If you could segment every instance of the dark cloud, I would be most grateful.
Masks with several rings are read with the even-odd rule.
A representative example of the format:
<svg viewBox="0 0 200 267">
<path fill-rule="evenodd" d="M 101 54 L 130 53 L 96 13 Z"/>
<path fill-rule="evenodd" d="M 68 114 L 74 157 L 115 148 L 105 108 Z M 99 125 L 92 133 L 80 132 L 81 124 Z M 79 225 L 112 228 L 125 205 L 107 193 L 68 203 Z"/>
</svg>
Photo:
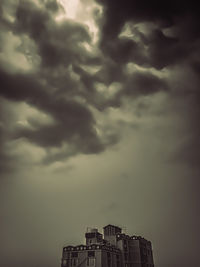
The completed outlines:
<svg viewBox="0 0 200 267">
<path fill-rule="evenodd" d="M 85 27 L 71 21 L 67 21 L 56 23 L 49 10 L 54 11 L 58 11 L 58 5 L 56 1 L 41 1 L 43 8 L 35 4 L 31 1 L 19 1 L 19 5 L 16 8 L 16 20 L 10 29 L 12 29 L 14 36 L 19 36 L 19 38 L 24 34 L 28 35 L 35 43 L 37 47 L 38 55 L 41 59 L 41 65 L 35 73 L 20 73 L 15 71 L 12 73 L 8 72 L 6 66 L 2 65 L 0 73 L 0 78 L 1 88 L 0 92 L 1 96 L 10 101 L 25 102 L 31 106 L 47 114 L 55 121 L 49 125 L 42 125 L 38 122 L 28 117 L 28 122 L 31 126 L 31 128 L 20 125 L 13 128 L 9 134 L 10 140 L 24 138 L 31 142 L 43 147 L 60 147 L 66 142 L 73 144 L 73 149 L 58 154 L 64 157 L 79 153 L 98 153 L 104 150 L 104 145 L 98 137 L 95 130 L 95 120 L 86 105 L 73 100 L 73 97 L 79 95 L 81 84 L 71 78 L 70 73 L 74 71 L 66 68 L 70 65 L 85 64 L 96 64 L 96 60 L 86 50 L 80 43 L 90 42 L 90 37 Z M 88 89 L 87 84 L 83 84 L 83 91 Z M 36 52 L 30 51 L 32 59 Z M 59 65 L 64 66 L 59 70 L 55 68 Z M 22 53 L 26 52 L 22 48 Z M 3 145 L 2 150 L 4 151 Z"/>
<path fill-rule="evenodd" d="M 120 1 L 97 1 L 101 4 L 104 4 L 105 14 L 104 18 L 103 31 L 101 43 L 102 48 L 107 55 L 124 63 L 129 61 L 133 61 L 140 65 L 152 66 L 159 69 L 167 66 L 173 64 L 189 55 L 193 49 L 193 43 L 199 38 L 199 21 L 198 17 L 199 7 L 193 3 L 178 1 L 137 1 L 131 1 L 127 0 L 122 2 Z M 123 28 L 128 22 L 133 24 L 132 34 L 140 38 L 139 43 L 132 40 L 125 40 L 118 37 Z M 141 31 L 140 27 L 138 27 L 139 23 L 146 23 L 146 25 L 153 22 L 157 29 L 149 30 L 148 36 Z M 172 36 L 163 34 L 164 29 L 169 29 L 173 32 Z"/>
<path fill-rule="evenodd" d="M 149 47 L 148 51 L 150 56 L 150 64 L 154 67 L 158 69 L 161 69 L 169 65 L 176 64 L 177 61 L 182 62 L 180 61 L 186 58 L 189 53 L 190 48 L 187 47 L 187 45 L 182 45 L 181 40 L 178 40 L 178 38 L 169 37 L 165 36 L 161 30 L 155 30 L 147 42 L 148 47 Z"/>
<path fill-rule="evenodd" d="M 147 72 L 142 73 L 138 72 L 135 72 L 130 78 L 127 82 L 124 89 L 124 92 L 121 93 L 129 96 L 146 95 L 158 92 L 163 90 L 167 90 L 167 84 L 164 79 L 161 79 Z"/>
<path fill-rule="evenodd" d="M 65 67 L 72 63 L 80 62 L 85 63 L 85 61 L 90 60 L 87 53 L 85 49 L 81 47 L 80 43 L 86 42 L 90 42 L 90 37 L 85 27 L 77 23 L 68 21 L 60 23 L 56 23 L 50 14 L 44 9 L 39 8 L 29 1 L 21 1 L 18 7 L 16 12 L 16 16 L 15 31 L 18 33 L 25 33 L 29 35 L 36 43 L 38 47 L 39 53 L 42 59 L 42 65 L 50 67 L 55 67 L 58 65 L 64 65 Z"/>
<path fill-rule="evenodd" d="M 72 145 L 67 150 L 48 157 L 52 159 L 59 159 L 78 153 L 98 153 L 104 150 L 107 145 L 116 143 L 118 139 L 117 134 L 101 137 L 97 134 L 96 127 L 97 121 L 88 106 L 103 111 L 110 107 L 120 108 L 124 97 L 132 102 L 138 97 L 154 94 L 161 91 L 166 91 L 171 94 L 176 88 L 169 82 L 170 78 L 160 76 L 153 73 L 151 67 L 160 70 L 171 67 L 187 62 L 191 65 L 195 73 L 197 73 L 199 64 L 197 48 L 197 30 L 189 31 L 195 25 L 197 10 L 189 4 L 186 11 L 184 4 L 180 5 L 178 1 L 161 3 L 157 1 L 150 2 L 144 1 L 130 1 L 126 0 L 123 4 L 119 1 L 100 2 L 104 5 L 103 18 L 99 19 L 102 29 L 99 51 L 98 55 L 87 50 L 84 44 L 92 45 L 92 40 L 87 27 L 79 23 L 67 20 L 57 22 L 54 15 L 64 12 L 58 1 L 39 1 L 39 5 L 31 1 L 19 1 L 17 5 L 3 3 L 15 19 L 13 23 L 6 20 L 5 9 L 1 9 L 2 24 L 4 28 L 1 38 L 2 49 L 8 31 L 12 32 L 14 38 L 18 38 L 18 42 L 22 42 L 23 36 L 27 36 L 33 44 L 29 48 L 28 53 L 24 44 L 14 50 L 24 55 L 29 54 L 29 61 L 38 60 L 34 72 L 19 72 L 16 68 L 10 69 L 8 62 L 1 63 L 0 77 L 1 87 L 1 96 L 10 101 L 24 102 L 50 116 L 52 122 L 44 125 L 32 118 L 27 119 L 30 127 L 18 125 L 12 130 L 11 139 L 23 138 L 46 149 L 56 147 L 60 148 L 67 143 Z M 122 88 L 108 98 L 96 89 L 98 82 L 107 88 L 117 82 Z M 130 73 L 126 71 L 128 62 L 142 67 L 143 71 L 136 69 Z M 120 36 L 129 22 L 131 36 Z M 97 68 L 95 72 L 88 71 L 86 67 Z M 97 22 L 99 15 L 95 13 Z M 193 20 L 190 15 L 194 15 Z M 186 32 L 182 29 L 186 27 Z"/>
<path fill-rule="evenodd" d="M 144 1 L 136 1 L 126 0 L 122 2 L 113 0 L 109 1 L 103 1 L 98 1 L 101 5 L 103 2 L 105 9 L 105 14 L 104 34 L 109 38 L 117 35 L 126 21 L 133 20 L 137 22 L 149 21 L 153 21 L 157 23 L 162 22 L 161 24 L 165 26 L 172 25 L 176 17 L 181 16 L 188 14 L 194 15 L 197 21 L 199 9 L 198 5 L 193 2 L 183 1 L 178 0 L 172 1 L 160 1 L 156 0 L 150 1 L 142 0 Z"/>
<path fill-rule="evenodd" d="M 108 48 L 107 52 L 108 52 L 110 56 L 116 63 L 121 64 L 129 62 L 133 62 L 137 63 L 142 64 L 146 61 L 143 52 L 142 48 L 135 42 L 133 40 L 129 40 L 124 38 L 121 38 L 121 39 L 113 41 L 113 39 L 110 43 L 109 45 L 109 41 L 106 45 Z"/>
<path fill-rule="evenodd" d="M 26 75 L 10 75 L 5 73 L 1 73 L 0 78 L 2 87 L 1 88 L 1 94 L 6 98 L 17 101 L 24 101 L 44 112 L 51 115 L 55 122 L 51 125 L 41 126 L 37 121 L 29 120 L 30 125 L 34 126 L 34 129 L 29 129 L 25 127 L 18 126 L 12 134 L 13 138 L 20 138 L 25 137 L 30 141 L 44 147 L 53 146 L 60 146 L 65 141 L 74 143 L 76 149 L 74 153 L 80 152 L 87 153 L 96 153 L 103 150 L 103 146 L 97 137 L 94 128 L 95 122 L 92 115 L 86 107 L 81 104 L 71 100 L 71 101 L 58 96 L 57 97 L 47 91 L 49 89 L 42 86 L 34 77 Z"/>
<path fill-rule="evenodd" d="M 140 73 L 134 72 L 131 77 L 126 77 L 126 75 L 122 78 L 124 90 L 118 93 L 120 99 L 125 96 L 134 98 L 138 95 L 144 95 L 154 93 L 160 90 L 167 90 L 172 102 L 177 102 L 173 107 L 173 111 L 181 116 L 185 116 L 185 125 L 187 125 L 189 130 L 183 133 L 183 140 L 178 148 L 177 161 L 182 159 L 190 164 L 197 164 L 199 157 L 197 146 L 199 142 L 199 81 L 198 77 L 200 57 L 199 42 L 199 17 L 198 19 L 199 8 L 196 3 L 185 1 L 132 1 L 126 0 L 122 1 L 96 1 L 104 6 L 104 19 L 102 24 L 101 47 L 107 57 L 117 63 L 120 70 L 128 63 L 133 62 L 147 70 L 153 68 L 160 70 L 169 71 L 169 75 L 164 77 L 156 77 L 148 72 Z M 189 97 L 190 101 L 183 100 Z M 129 33 L 125 33 L 128 27 Z M 184 105 L 184 109 L 179 107 Z M 121 103 L 118 99 L 117 104 Z M 114 106 L 115 102 L 111 101 Z"/>
</svg>

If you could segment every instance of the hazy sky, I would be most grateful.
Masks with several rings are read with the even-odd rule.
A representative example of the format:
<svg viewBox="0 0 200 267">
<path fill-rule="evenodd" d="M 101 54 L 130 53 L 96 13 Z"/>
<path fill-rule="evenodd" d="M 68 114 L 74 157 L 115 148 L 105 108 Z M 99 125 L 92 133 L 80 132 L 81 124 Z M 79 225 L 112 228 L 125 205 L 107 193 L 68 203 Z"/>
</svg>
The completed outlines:
<svg viewBox="0 0 200 267">
<path fill-rule="evenodd" d="M 127 234 L 142 235 L 153 243 L 155 267 L 199 267 L 200 221 L 199 209 L 200 145 L 200 129 L 199 125 L 200 107 L 199 77 L 200 67 L 200 30 L 199 9 L 192 1 L 126 0 L 1 0 L 0 11 L 0 208 L 1 217 L 0 222 L 0 267 L 7 267 L 59 267 L 63 245 L 83 243 L 87 227 L 101 228 L 109 223 L 125 227 Z"/>
</svg>

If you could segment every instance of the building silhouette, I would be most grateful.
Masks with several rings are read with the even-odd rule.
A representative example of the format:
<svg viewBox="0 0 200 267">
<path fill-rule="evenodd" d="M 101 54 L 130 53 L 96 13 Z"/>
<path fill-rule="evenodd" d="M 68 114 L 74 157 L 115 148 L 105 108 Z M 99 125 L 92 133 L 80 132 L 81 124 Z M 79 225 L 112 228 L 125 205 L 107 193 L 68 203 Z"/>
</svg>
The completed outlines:
<svg viewBox="0 0 200 267">
<path fill-rule="evenodd" d="M 99 229 L 88 229 L 86 233 L 85 232 L 86 243 L 85 245 L 71 246 L 65 246 L 63 249 L 61 267 L 72 267 L 70 266 L 83 267 L 89 266 L 98 267 L 154 267 L 152 249 L 151 242 L 147 240 L 140 236 L 130 236 L 123 233 L 120 227 L 109 224 L 103 228 L 103 235 L 97 231 Z"/>
</svg>

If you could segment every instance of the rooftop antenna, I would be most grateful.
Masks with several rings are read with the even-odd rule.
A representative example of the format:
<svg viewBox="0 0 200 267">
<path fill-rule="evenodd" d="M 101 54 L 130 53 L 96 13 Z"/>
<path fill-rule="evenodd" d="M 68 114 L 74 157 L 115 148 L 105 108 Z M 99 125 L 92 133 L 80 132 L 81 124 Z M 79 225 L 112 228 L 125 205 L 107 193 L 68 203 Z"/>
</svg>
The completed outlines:
<svg viewBox="0 0 200 267">
<path fill-rule="evenodd" d="M 127 228 L 124 226 L 120 227 L 122 228 L 122 233 L 126 234 L 127 232 Z"/>
</svg>

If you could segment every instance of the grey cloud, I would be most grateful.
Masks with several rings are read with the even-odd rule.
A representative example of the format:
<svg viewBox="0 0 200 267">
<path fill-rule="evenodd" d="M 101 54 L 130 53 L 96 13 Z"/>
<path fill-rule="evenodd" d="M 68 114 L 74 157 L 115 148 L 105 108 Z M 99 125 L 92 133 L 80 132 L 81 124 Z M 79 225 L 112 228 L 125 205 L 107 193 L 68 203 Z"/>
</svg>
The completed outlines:
<svg viewBox="0 0 200 267">
<path fill-rule="evenodd" d="M 110 54 L 109 55 L 116 63 L 121 64 L 134 61 L 134 62 L 139 64 L 140 65 L 144 65 L 142 64 L 146 62 L 146 58 L 144 54 L 144 50 L 135 42 L 132 40 L 130 40 L 125 38 L 122 38 L 118 39 L 113 39 L 110 41 L 106 42 L 105 47 L 106 45 L 106 52 Z"/>
<path fill-rule="evenodd" d="M 121 14 L 114 23 L 115 28 L 109 28 L 115 15 L 110 10 L 117 10 L 121 5 L 118 1 L 106 4 L 105 13 L 105 23 L 101 42 L 102 54 L 97 56 L 90 53 L 80 44 L 84 42 L 90 43 L 91 39 L 85 26 L 66 20 L 64 22 L 56 23 L 50 11 L 59 11 L 60 7 L 56 1 L 41 1 L 44 8 L 40 8 L 31 1 L 20 1 L 16 9 L 16 20 L 15 25 L 10 25 L 8 29 L 18 36 L 26 34 L 34 41 L 37 47 L 38 54 L 41 59 L 41 64 L 35 74 L 6 73 L 3 65 L 0 75 L 0 81 L 2 85 L 1 92 L 2 96 L 13 101 L 24 101 L 51 116 L 55 122 L 50 125 L 41 125 L 30 119 L 29 122 L 35 129 L 30 129 L 21 126 L 16 128 L 12 134 L 12 138 L 24 138 L 42 147 L 61 147 L 63 143 L 68 142 L 74 144 L 69 151 L 58 153 L 55 157 L 60 158 L 70 154 L 83 153 L 98 153 L 104 150 L 107 145 L 116 143 L 118 139 L 117 134 L 113 134 L 111 138 L 106 137 L 106 145 L 97 134 L 95 129 L 96 121 L 86 105 L 88 104 L 102 111 L 109 107 L 119 108 L 124 97 L 133 102 L 138 96 L 154 94 L 160 91 L 172 92 L 167 79 L 159 78 L 148 71 L 150 67 L 161 69 L 190 59 L 191 47 L 190 41 L 180 42 L 185 38 L 182 30 L 174 37 L 166 36 L 163 32 L 164 25 L 158 23 L 157 28 L 145 34 L 137 26 L 137 22 L 145 22 L 172 19 L 174 14 L 181 15 L 182 10 L 176 10 L 176 6 L 172 7 L 164 4 L 168 15 L 162 17 L 163 8 L 158 4 L 161 14 L 152 7 L 147 11 L 141 9 L 141 3 L 134 2 L 134 10 L 130 1 L 125 1 Z M 117 81 L 124 86 L 110 100 L 97 94 L 95 87 L 96 81 L 108 86 Z M 138 41 L 118 37 L 123 25 L 129 21 L 133 21 L 133 31 L 138 37 Z M 144 72 L 136 71 L 131 74 L 126 74 L 125 67 L 130 61 L 147 68 Z M 100 70 L 93 74 L 86 72 L 82 65 L 93 67 L 100 66 Z M 70 71 L 79 76 L 76 81 L 70 75 Z M 75 97 L 80 97 L 83 102 L 76 102 Z M 198 60 L 192 65 L 197 69 Z M 177 22 L 179 29 L 182 22 Z M 32 58 L 37 53 L 32 51 Z M 175 24 L 167 23 L 170 27 Z M 51 159 L 55 158 L 51 155 Z"/>
<path fill-rule="evenodd" d="M 140 65 L 152 66 L 159 69 L 179 62 L 192 54 L 194 49 L 198 52 L 198 48 L 194 48 L 194 43 L 199 39 L 199 26 L 198 13 L 199 9 L 196 4 L 185 1 L 184 2 L 174 1 L 150 1 L 131 1 L 127 0 L 123 2 L 117 1 L 97 1 L 104 5 L 105 11 L 103 31 L 101 42 L 101 47 L 107 55 L 123 63 L 127 62 L 131 60 Z M 134 29 L 133 34 L 140 38 L 140 42 L 135 42 L 132 40 L 121 40 L 118 36 L 127 22 L 132 23 Z M 150 36 L 147 36 L 137 28 L 138 23 L 154 23 L 158 29 L 149 32 Z M 172 36 L 167 36 L 162 32 L 167 29 L 172 32 Z M 144 47 L 145 46 L 148 53 L 147 57 Z"/>
<path fill-rule="evenodd" d="M 105 9 L 105 15 L 104 34 L 109 38 L 117 35 L 123 26 L 126 21 L 133 20 L 137 22 L 147 21 L 153 21 L 157 23 L 161 22 L 161 25 L 166 26 L 173 25 L 175 17 L 178 17 L 187 14 L 191 14 L 195 17 L 192 19 L 197 21 L 199 8 L 197 4 L 192 2 L 175 0 L 177 1 L 164 1 L 160 2 L 159 0 L 147 1 L 145 0 L 141 1 L 137 1 L 125 0 L 122 4 L 122 2 L 118 0 L 116 1 L 112 0 L 108 2 L 109 1 L 96 1 L 104 5 Z M 195 28 L 197 29 L 197 24 Z"/>
<path fill-rule="evenodd" d="M 36 43 L 42 62 L 35 74 L 29 73 L 8 73 L 2 65 L 0 73 L 1 91 L 0 89 L 1 96 L 11 101 L 24 102 L 48 114 L 55 120 L 51 125 L 41 125 L 30 119 L 28 121 L 30 125 L 35 126 L 32 129 L 19 125 L 13 129 L 9 136 L 12 139 L 25 138 L 31 142 L 43 147 L 60 147 L 64 142 L 73 143 L 73 151 L 67 151 L 54 157 L 60 158 L 76 154 L 77 153 L 99 153 L 105 149 L 104 145 L 96 134 L 95 128 L 95 121 L 91 113 L 85 104 L 79 103 L 72 98 L 80 94 L 83 98 L 87 97 L 88 93 L 80 93 L 81 86 L 83 92 L 89 89 L 85 82 L 81 83 L 73 80 L 70 76 L 70 70 L 67 70 L 67 66 L 72 65 L 72 71 L 76 70 L 73 66 L 80 64 L 88 64 L 93 65 L 99 62 L 98 58 L 90 55 L 80 44 L 85 41 L 90 43 L 90 37 L 85 27 L 77 23 L 66 21 L 60 23 L 56 23 L 48 9 L 46 10 L 45 5 L 52 10 L 57 11 L 58 7 L 56 1 L 41 1 L 44 6 L 44 8 L 40 8 L 31 1 L 19 1 L 19 5 L 16 8 L 16 23 L 10 28 L 15 35 L 27 34 Z M 63 66 L 59 70 L 55 68 L 59 65 Z M 34 53 L 30 56 L 35 57 Z"/>
<path fill-rule="evenodd" d="M 146 95 L 158 92 L 164 90 L 164 91 L 168 89 L 168 87 L 167 82 L 163 79 L 161 79 L 147 72 L 142 73 L 138 72 L 135 72 L 128 80 L 125 86 L 124 91 L 124 95 L 128 95 L 129 96 L 134 95 L 132 96 L 142 95 Z"/>
<path fill-rule="evenodd" d="M 145 96 L 155 94 L 161 92 L 169 92 L 170 88 L 166 79 L 162 79 L 153 74 L 148 71 L 142 71 L 144 72 L 136 71 L 135 71 L 131 74 L 126 75 L 124 72 L 124 78 L 123 75 L 119 81 L 123 84 L 122 89 L 117 92 L 111 99 L 106 99 L 96 105 L 101 109 L 104 109 L 108 107 L 111 107 L 120 108 L 124 99 L 124 98 L 129 101 L 127 102 L 132 102 L 136 101 L 137 98 L 141 98 Z"/>
<path fill-rule="evenodd" d="M 12 154 L 9 148 L 9 143 L 12 139 L 11 135 L 14 127 L 14 115 L 12 111 L 11 112 L 8 106 L 7 108 L 7 102 L 5 102 L 3 98 L 0 97 L 0 172 L 2 176 L 0 176 L 1 178 L 5 176 L 3 175 L 8 175 L 14 171 L 18 172 L 17 171 L 21 169 L 20 160 L 16 156 Z"/>
<path fill-rule="evenodd" d="M 80 62 L 80 61 L 84 63 L 88 56 L 85 49 L 81 49 L 79 44 L 84 41 L 88 42 L 90 41 L 90 37 L 86 29 L 81 25 L 77 23 L 68 21 L 57 24 L 52 17 L 47 11 L 36 6 L 31 2 L 21 1 L 18 7 L 16 12 L 16 16 L 15 31 L 18 33 L 25 33 L 29 34 L 31 38 L 35 41 L 38 47 L 39 53 L 42 59 L 42 65 L 50 67 L 55 67 L 61 64 L 66 66 L 77 61 Z"/>
<path fill-rule="evenodd" d="M 103 147 L 97 137 L 93 127 L 95 122 L 89 110 L 84 106 L 74 101 L 66 100 L 60 97 L 53 98 L 55 97 L 49 93 L 48 94 L 47 88 L 43 88 L 33 77 L 29 77 L 26 75 L 9 75 L 5 73 L 1 73 L 1 79 L 2 88 L 1 93 L 6 97 L 13 100 L 24 101 L 44 111 L 55 119 L 55 124 L 48 126 L 41 126 L 35 130 L 32 130 L 20 127 L 13 134 L 13 138 L 25 137 L 29 140 L 37 144 L 45 147 L 48 146 L 60 146 L 63 141 L 75 142 L 78 151 L 89 153 L 89 151 L 93 153 L 101 151 Z M 13 92 L 13 87 L 16 90 Z"/>
<path fill-rule="evenodd" d="M 189 58 L 190 56 L 193 45 L 190 43 L 184 43 L 182 39 L 177 37 L 169 37 L 165 36 L 161 30 L 156 30 L 152 32 L 152 34 L 147 41 L 149 56 L 150 54 L 150 59 L 149 64 L 158 69 L 161 69 L 167 66 L 173 65 L 178 63 L 179 64 Z"/>
<path fill-rule="evenodd" d="M 185 123 L 189 128 L 188 132 L 183 133 L 183 143 L 177 148 L 177 160 L 182 160 L 191 164 L 197 165 L 199 156 L 197 146 L 199 139 L 199 80 L 198 78 L 200 57 L 199 46 L 199 20 L 198 18 L 199 8 L 196 3 L 186 1 L 182 2 L 178 1 L 137 1 L 126 0 L 122 1 L 96 1 L 103 6 L 105 11 L 104 16 L 104 21 L 102 30 L 101 47 L 106 56 L 118 63 L 118 67 L 122 69 L 127 63 L 132 62 L 146 69 L 152 68 L 169 71 L 169 76 L 164 78 L 159 78 L 147 73 L 133 73 L 131 77 L 124 76 L 121 81 L 124 86 L 124 90 L 118 93 L 116 98 L 116 102 L 112 100 L 109 104 L 118 106 L 121 98 L 125 96 L 130 97 L 130 102 L 137 96 L 155 93 L 159 91 L 167 91 L 171 101 L 175 101 L 173 111 L 181 116 L 185 116 Z M 133 39 L 129 37 L 118 37 L 126 24 L 130 22 Z M 181 76 L 176 70 L 177 66 L 181 72 Z M 180 109 L 180 105 L 184 105 L 184 109 Z M 189 101 L 183 101 L 184 98 L 191 100 Z M 177 75 L 176 79 L 172 78 Z M 142 27 L 146 27 L 145 31 Z"/>
</svg>

